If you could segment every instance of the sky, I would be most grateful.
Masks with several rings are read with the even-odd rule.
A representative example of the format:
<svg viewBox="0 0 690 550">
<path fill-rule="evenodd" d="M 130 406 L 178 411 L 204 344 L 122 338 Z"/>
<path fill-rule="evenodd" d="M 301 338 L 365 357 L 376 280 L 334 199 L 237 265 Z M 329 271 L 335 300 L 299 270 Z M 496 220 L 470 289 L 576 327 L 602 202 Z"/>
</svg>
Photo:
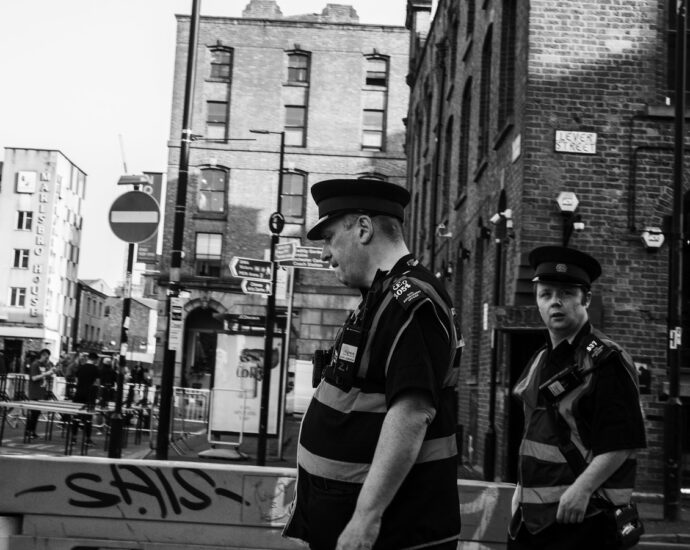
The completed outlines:
<svg viewBox="0 0 690 550">
<path fill-rule="evenodd" d="M 124 279 L 127 245 L 113 235 L 108 224 L 108 213 L 113 200 L 131 188 L 117 186 L 117 180 L 123 173 L 166 172 L 176 28 L 175 14 L 191 14 L 192 0 L 0 0 L 0 157 L 4 157 L 4 147 L 15 147 L 59 150 L 88 175 L 79 271 L 79 279 L 103 279 L 113 288 Z M 363 24 L 404 25 L 406 0 L 277 0 L 284 16 L 321 12 L 328 2 L 353 5 Z M 201 15 L 239 17 L 250 0 L 201 0 Z"/>
</svg>

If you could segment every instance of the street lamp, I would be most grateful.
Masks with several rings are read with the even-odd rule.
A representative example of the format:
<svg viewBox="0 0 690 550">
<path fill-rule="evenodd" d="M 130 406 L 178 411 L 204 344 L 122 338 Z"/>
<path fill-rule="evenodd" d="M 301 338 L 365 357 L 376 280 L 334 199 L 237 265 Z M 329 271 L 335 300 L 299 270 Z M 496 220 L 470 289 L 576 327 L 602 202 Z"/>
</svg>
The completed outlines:
<svg viewBox="0 0 690 550">
<path fill-rule="evenodd" d="M 279 235 L 282 231 L 285 221 L 281 211 L 282 202 L 285 131 L 280 132 L 264 130 L 250 130 L 250 133 L 280 135 L 279 170 L 276 211 L 270 216 L 269 227 L 271 234 L 270 259 L 272 272 L 271 287 L 271 292 L 268 296 L 265 329 L 265 341 L 261 399 L 260 406 L 259 429 L 257 452 L 257 465 L 265 466 L 268 415 L 273 339 L 273 333 L 275 322 L 275 299 L 277 284 L 277 268 L 275 260 L 275 248 L 279 241 Z"/>
</svg>

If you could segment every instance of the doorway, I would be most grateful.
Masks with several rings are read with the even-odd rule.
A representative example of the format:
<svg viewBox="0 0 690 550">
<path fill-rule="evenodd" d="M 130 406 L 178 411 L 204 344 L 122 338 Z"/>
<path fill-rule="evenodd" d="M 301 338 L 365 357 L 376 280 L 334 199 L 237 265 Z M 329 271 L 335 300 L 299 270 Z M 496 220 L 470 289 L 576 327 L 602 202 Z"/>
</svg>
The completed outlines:
<svg viewBox="0 0 690 550">
<path fill-rule="evenodd" d="M 508 347 L 509 389 L 506 393 L 505 412 L 506 416 L 504 421 L 507 433 L 504 474 L 504 481 L 513 483 L 517 482 L 518 462 L 519 449 L 524 429 L 524 417 L 521 404 L 512 397 L 512 389 L 526 367 L 531 357 L 545 342 L 544 332 L 540 330 L 530 330 L 526 331 L 516 331 L 508 333 Z"/>
<path fill-rule="evenodd" d="M 222 323 L 213 317 L 214 310 L 207 308 L 196 308 L 190 312 L 186 320 L 185 333 L 185 349 L 181 380 L 181 386 L 196 389 L 210 389 L 213 385 L 216 357 L 217 335 L 223 328 Z"/>
</svg>

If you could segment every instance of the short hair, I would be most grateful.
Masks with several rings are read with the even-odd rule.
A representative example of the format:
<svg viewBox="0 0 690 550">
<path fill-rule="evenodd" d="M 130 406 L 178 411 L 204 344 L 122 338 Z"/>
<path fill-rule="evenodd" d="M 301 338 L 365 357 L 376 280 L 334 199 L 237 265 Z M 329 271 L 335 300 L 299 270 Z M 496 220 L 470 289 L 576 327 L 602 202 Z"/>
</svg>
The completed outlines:
<svg viewBox="0 0 690 550">
<path fill-rule="evenodd" d="M 43 348 L 39 353 L 39 355 L 43 355 L 44 353 L 48 355 L 49 357 L 51 354 L 51 350 L 47 348 Z"/>
<path fill-rule="evenodd" d="M 370 217 L 374 226 L 378 229 L 391 241 L 396 242 L 403 240 L 403 235 L 402 222 L 396 217 L 383 214 L 379 214 L 374 212 L 352 212 L 345 215 L 343 219 L 343 223 L 346 229 L 350 229 L 356 222 L 360 215 L 366 215 Z"/>
</svg>

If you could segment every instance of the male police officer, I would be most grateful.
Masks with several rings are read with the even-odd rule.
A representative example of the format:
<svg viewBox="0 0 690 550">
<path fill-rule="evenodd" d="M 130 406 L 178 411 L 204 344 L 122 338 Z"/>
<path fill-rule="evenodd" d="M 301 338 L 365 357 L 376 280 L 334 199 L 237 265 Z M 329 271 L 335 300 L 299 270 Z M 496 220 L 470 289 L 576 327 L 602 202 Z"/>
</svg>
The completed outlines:
<svg viewBox="0 0 690 550">
<path fill-rule="evenodd" d="M 508 542 L 508 549 L 546 549 L 619 548 L 621 543 L 614 538 L 617 527 L 605 510 L 629 504 L 635 478 L 635 450 L 646 446 L 635 368 L 631 356 L 588 322 L 588 307 L 591 302 L 590 284 L 601 274 L 601 266 L 592 256 L 576 250 L 553 245 L 534 249 L 528 257 L 534 270 L 535 295 L 540 314 L 548 332 L 547 345 L 536 353 L 514 389 L 514 393 L 523 403 L 526 427 L 520 449 L 519 481 L 513 501 L 513 515 Z"/>
<path fill-rule="evenodd" d="M 298 452 L 298 482 L 292 514 L 284 534 L 307 541 L 312 549 L 323 550 L 433 548 L 455 550 L 460 529 L 459 506 L 456 479 L 455 411 L 453 401 L 459 355 L 459 339 L 450 300 L 442 286 L 409 252 L 402 238 L 403 211 L 410 193 L 395 184 L 374 180 L 329 180 L 316 183 L 311 190 L 321 218 L 308 234 L 308 239 L 324 241 L 322 258 L 330 262 L 337 278 L 346 286 L 360 290 L 363 298 L 357 310 L 350 315 L 336 339 L 330 358 L 302 423 Z"/>
</svg>

